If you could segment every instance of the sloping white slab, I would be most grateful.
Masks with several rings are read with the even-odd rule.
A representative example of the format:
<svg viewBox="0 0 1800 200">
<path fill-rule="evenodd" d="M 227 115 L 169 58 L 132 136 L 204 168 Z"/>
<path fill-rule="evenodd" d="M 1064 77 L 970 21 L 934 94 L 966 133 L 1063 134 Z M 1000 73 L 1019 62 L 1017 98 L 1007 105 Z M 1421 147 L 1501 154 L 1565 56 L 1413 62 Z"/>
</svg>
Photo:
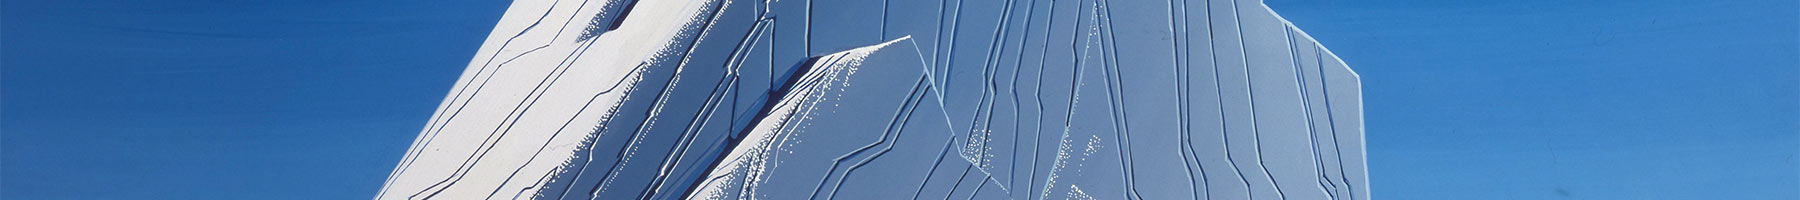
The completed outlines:
<svg viewBox="0 0 1800 200">
<path fill-rule="evenodd" d="M 586 40 L 580 37 L 590 25 L 589 19 L 601 14 L 603 6 L 618 0 L 518 0 L 513 3 L 432 119 L 382 189 L 376 199 L 426 199 L 530 198 L 534 191 L 499 191 L 503 186 L 540 184 L 567 161 L 597 126 L 610 117 L 635 83 L 642 80 L 641 72 L 647 63 L 669 62 L 670 51 L 684 45 L 675 39 L 697 23 L 713 1 L 643 1 L 617 29 Z"/>
<path fill-rule="evenodd" d="M 1159 1 L 816 1 L 522 0 L 514 3 L 389 180 L 377 199 L 1078 199 L 1368 199 L 1363 142 L 1359 78 L 1336 55 L 1257 1 L 1223 0 Z"/>
</svg>

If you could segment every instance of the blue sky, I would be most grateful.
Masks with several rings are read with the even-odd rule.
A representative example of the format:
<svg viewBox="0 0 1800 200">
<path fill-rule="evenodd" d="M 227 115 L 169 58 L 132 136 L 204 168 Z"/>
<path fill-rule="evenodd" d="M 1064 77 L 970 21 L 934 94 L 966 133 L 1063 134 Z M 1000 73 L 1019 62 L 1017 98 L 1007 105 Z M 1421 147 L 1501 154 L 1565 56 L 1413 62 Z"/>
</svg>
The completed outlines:
<svg viewBox="0 0 1800 200">
<path fill-rule="evenodd" d="M 3 122 L 0 199 L 367 199 L 375 193 L 507 6 L 505 1 L 362 1 L 358 0 L 286 1 L 7 1 L 3 6 L 3 77 Z"/>
<path fill-rule="evenodd" d="M 1800 95 L 1800 2 L 1785 0 L 1725 1 L 1428 1 L 1270 0 L 1269 4 L 1351 64 L 1363 77 L 1371 183 L 1377 199 L 1800 199 Z M 373 195 L 508 4 L 501 1 L 35 1 L 0 1 L 0 170 L 0 199 L 363 199 Z"/>
<path fill-rule="evenodd" d="M 1362 76 L 1371 185 L 1375 199 L 1800 199 L 1800 162 L 1794 158 L 1800 147 L 1800 35 L 1800 3 L 1789 0 L 1759 1 L 1377 1 L 1272 1 L 1268 4 L 1338 54 Z"/>
</svg>

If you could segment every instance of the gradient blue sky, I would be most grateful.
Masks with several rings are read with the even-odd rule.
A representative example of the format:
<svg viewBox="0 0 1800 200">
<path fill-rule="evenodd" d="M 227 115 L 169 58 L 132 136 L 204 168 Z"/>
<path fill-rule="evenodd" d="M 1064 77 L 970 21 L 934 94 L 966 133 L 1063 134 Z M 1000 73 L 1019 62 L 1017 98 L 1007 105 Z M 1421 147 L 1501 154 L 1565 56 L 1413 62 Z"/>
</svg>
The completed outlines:
<svg viewBox="0 0 1800 200">
<path fill-rule="evenodd" d="M 1658 0 L 1578 1 L 1270 1 L 1272 7 L 1334 51 L 1362 75 L 1372 195 L 1385 199 L 1754 199 L 1800 199 L 1800 112 L 1800 1 L 1680 1 Z"/>
<path fill-rule="evenodd" d="M 1372 196 L 1385 199 L 1800 199 L 1800 96 L 1800 2 L 1789 0 L 1720 1 L 1622 0 L 1591 1 L 1269 0 L 1269 5 L 1332 49 L 1363 76 Z M 508 4 L 504 1 L 362 1 L 358 0 L 264 1 L 81 1 L 9 0 L 0 2 L 0 199 L 364 199 L 373 195 Z"/>
</svg>

